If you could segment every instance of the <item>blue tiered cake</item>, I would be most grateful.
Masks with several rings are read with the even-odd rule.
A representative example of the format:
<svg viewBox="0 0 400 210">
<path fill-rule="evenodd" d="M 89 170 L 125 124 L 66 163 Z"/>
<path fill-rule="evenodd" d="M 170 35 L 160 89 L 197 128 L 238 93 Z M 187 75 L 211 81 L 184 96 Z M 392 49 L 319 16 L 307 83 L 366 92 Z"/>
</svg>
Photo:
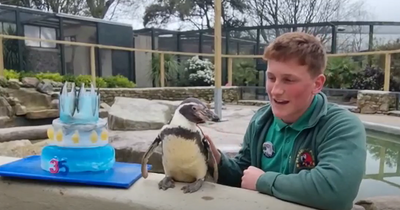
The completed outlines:
<svg viewBox="0 0 400 210">
<path fill-rule="evenodd" d="M 95 88 L 92 84 L 90 90 L 87 91 L 84 86 L 77 90 L 74 83 L 71 84 L 71 90 L 68 92 L 68 83 L 66 82 L 61 90 L 59 98 L 59 117 L 53 121 L 52 126 L 48 131 L 49 145 L 43 148 L 41 156 L 41 168 L 52 173 L 62 173 L 98 171 L 105 171 L 112 168 L 115 162 L 115 149 L 109 144 L 107 124 L 107 119 L 99 119 L 99 108 L 100 96 L 98 91 L 95 91 Z"/>
</svg>

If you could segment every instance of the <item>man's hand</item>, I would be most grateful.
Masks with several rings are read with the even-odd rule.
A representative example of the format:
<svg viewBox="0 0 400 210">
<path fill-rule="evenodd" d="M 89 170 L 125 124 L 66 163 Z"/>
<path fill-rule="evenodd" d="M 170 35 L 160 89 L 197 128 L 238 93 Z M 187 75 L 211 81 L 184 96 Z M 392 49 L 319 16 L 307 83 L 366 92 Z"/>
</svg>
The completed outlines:
<svg viewBox="0 0 400 210">
<path fill-rule="evenodd" d="M 252 190 L 256 190 L 256 185 L 257 181 L 261 175 L 263 175 L 265 172 L 258 168 L 251 166 L 244 170 L 243 173 L 241 185 L 242 188 Z"/>
<path fill-rule="evenodd" d="M 210 146 L 210 148 L 213 154 L 214 155 L 218 165 L 220 163 L 220 159 L 221 159 L 220 155 L 216 147 L 211 139 L 208 135 L 204 134 L 204 136 L 208 142 Z M 214 165 L 211 163 L 211 159 L 209 165 L 210 163 L 210 166 Z"/>
</svg>

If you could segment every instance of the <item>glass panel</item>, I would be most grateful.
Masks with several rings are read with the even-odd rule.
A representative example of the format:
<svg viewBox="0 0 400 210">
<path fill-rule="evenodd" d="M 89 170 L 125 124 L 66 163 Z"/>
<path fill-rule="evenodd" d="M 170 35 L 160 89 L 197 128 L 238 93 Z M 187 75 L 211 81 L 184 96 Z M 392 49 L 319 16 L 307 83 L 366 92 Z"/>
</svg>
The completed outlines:
<svg viewBox="0 0 400 210">
<path fill-rule="evenodd" d="M 42 27 L 41 28 L 41 39 L 56 40 L 56 30 L 54 28 Z M 54 48 L 56 47 L 56 43 L 44 42 L 42 40 L 41 45 L 41 47 L 46 48 Z"/>
<path fill-rule="evenodd" d="M 40 28 L 36 26 L 25 25 L 24 28 L 24 32 L 26 37 L 39 38 L 40 38 Z M 40 43 L 39 41 L 25 40 L 25 44 L 28 46 L 36 47 L 40 47 Z"/>
</svg>

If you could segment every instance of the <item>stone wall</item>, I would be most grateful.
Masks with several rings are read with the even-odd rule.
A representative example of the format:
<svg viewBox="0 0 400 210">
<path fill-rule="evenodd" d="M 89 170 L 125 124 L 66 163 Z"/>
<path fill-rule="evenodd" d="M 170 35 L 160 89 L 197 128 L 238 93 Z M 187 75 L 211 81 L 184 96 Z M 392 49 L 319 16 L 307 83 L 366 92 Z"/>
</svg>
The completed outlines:
<svg viewBox="0 0 400 210">
<path fill-rule="evenodd" d="M 113 105 L 115 97 L 121 97 L 140 98 L 164 100 L 182 100 L 188 97 L 195 97 L 211 103 L 214 99 L 214 87 L 166 87 L 164 88 L 104 88 L 100 89 L 101 100 L 109 105 Z M 240 88 L 236 87 L 222 87 L 222 96 L 223 102 L 228 103 L 237 103 L 239 99 Z"/>
<path fill-rule="evenodd" d="M 364 114 L 386 114 L 390 111 L 395 110 L 396 106 L 396 95 L 388 91 L 363 90 L 359 90 L 361 91 L 358 91 L 357 100 L 357 112 Z"/>
</svg>

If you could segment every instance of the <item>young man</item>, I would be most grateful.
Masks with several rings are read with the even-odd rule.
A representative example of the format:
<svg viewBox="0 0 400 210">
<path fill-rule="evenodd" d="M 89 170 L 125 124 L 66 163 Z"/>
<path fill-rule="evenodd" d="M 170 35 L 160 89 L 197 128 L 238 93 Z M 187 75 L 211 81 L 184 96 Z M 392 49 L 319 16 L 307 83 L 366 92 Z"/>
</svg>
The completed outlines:
<svg viewBox="0 0 400 210">
<path fill-rule="evenodd" d="M 268 60 L 267 79 L 267 91 L 271 103 L 259 109 L 251 119 L 244 137 L 243 146 L 235 158 L 230 159 L 216 148 L 209 137 L 211 147 L 219 162 L 219 178 L 218 183 L 258 191 L 288 201 L 319 209 L 334 210 L 351 210 L 365 170 L 366 152 L 366 135 L 364 126 L 357 116 L 346 110 L 334 104 L 328 103 L 326 96 L 320 92 L 326 79 L 324 75 L 327 59 L 324 47 L 316 37 L 305 33 L 295 32 L 283 34 L 267 47 L 264 53 L 264 60 Z"/>
</svg>

